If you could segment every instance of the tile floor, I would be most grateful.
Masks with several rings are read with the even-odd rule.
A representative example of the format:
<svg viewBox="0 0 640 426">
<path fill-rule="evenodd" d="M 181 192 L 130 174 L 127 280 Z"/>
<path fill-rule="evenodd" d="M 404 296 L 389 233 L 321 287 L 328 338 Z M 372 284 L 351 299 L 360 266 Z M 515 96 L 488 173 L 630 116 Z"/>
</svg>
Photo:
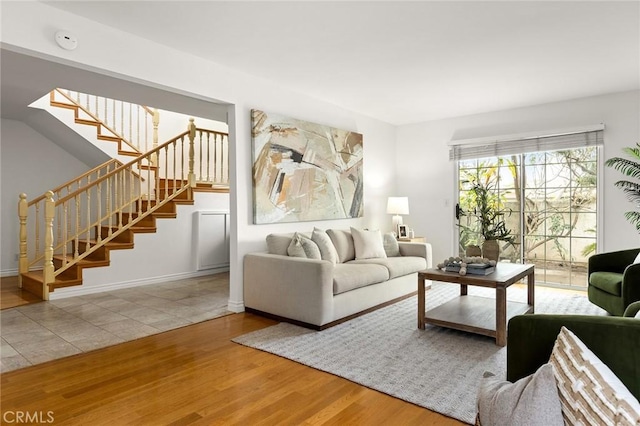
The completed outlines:
<svg viewBox="0 0 640 426">
<path fill-rule="evenodd" d="M 228 273 L 179 280 L 163 283 L 32 304 L 0 311 L 0 372 L 5 372 L 56 359 L 124 342 L 225 315 L 230 313 L 227 309 L 229 293 Z"/>
</svg>

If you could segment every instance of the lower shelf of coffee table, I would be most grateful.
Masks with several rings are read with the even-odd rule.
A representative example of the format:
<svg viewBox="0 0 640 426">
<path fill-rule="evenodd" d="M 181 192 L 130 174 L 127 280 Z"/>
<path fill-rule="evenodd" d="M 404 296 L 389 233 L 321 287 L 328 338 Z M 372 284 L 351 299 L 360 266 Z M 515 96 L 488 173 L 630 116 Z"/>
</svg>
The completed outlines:
<svg viewBox="0 0 640 426">
<path fill-rule="evenodd" d="M 426 311 L 425 316 L 425 323 L 488 336 L 492 337 L 496 337 L 496 299 L 490 298 L 466 295 L 458 297 L 435 308 Z M 527 313 L 533 312 L 533 308 L 525 303 L 507 301 L 507 322 L 511 317 Z"/>
</svg>

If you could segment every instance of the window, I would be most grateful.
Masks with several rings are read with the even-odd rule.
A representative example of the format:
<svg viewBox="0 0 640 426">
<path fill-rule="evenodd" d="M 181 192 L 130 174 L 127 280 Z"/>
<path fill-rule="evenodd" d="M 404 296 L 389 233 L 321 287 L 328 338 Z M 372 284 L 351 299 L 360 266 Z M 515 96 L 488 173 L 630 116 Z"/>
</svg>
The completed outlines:
<svg viewBox="0 0 640 426">
<path fill-rule="evenodd" d="M 588 257 L 597 250 L 597 193 L 598 145 L 602 145 L 603 131 L 593 131 L 574 134 L 470 146 L 454 146 L 451 156 L 458 161 L 459 203 L 462 213 L 458 219 L 458 237 L 460 254 L 464 255 L 467 245 L 480 245 L 482 241 L 477 221 L 473 215 L 475 200 L 471 188 L 474 183 L 479 183 L 491 189 L 491 203 L 503 213 L 502 217 L 514 238 L 512 242 L 501 242 L 501 261 L 534 263 L 536 267 L 536 282 L 551 285 L 586 288 L 586 270 Z M 485 157 L 472 158 L 478 154 Z M 556 144 L 561 149 L 552 149 Z"/>
</svg>

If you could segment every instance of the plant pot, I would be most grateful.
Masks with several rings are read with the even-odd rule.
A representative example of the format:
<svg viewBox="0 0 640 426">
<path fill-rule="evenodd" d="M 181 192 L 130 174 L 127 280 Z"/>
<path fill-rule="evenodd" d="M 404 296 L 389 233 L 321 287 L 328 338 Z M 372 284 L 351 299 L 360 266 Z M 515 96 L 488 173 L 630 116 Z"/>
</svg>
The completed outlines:
<svg viewBox="0 0 640 426">
<path fill-rule="evenodd" d="M 467 257 L 478 257 L 482 255 L 481 249 L 479 246 L 475 245 L 470 245 L 466 247 L 466 251 L 465 253 Z"/>
<path fill-rule="evenodd" d="M 500 252 L 500 248 L 499 244 L 497 240 L 485 240 L 482 245 L 482 253 L 483 257 L 492 260 L 498 261 Z"/>
</svg>

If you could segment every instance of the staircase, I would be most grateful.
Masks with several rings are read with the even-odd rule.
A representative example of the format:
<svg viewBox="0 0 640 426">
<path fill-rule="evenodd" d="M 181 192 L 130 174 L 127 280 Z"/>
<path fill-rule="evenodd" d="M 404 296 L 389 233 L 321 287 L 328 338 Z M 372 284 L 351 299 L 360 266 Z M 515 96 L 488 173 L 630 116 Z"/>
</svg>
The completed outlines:
<svg viewBox="0 0 640 426">
<path fill-rule="evenodd" d="M 142 153 L 145 144 L 129 140 L 134 131 L 127 133 L 117 119 L 119 114 L 124 119 L 126 106 L 113 103 L 108 107 L 110 101 L 95 96 L 95 106 L 106 105 L 105 110 L 113 119 L 111 124 L 89 107 L 90 96 L 86 95 L 86 104 L 81 103 L 82 95 L 73 96 L 67 91 L 57 89 L 51 92 L 51 106 L 73 110 L 75 124 L 95 127 L 99 139 L 117 144 L 119 154 L 133 157 L 128 163 L 113 159 L 28 202 L 26 194 L 21 194 L 18 207 L 20 222 L 19 286 L 47 301 L 50 293 L 59 288 L 81 285 L 83 281 L 82 270 L 86 268 L 110 266 L 110 250 L 133 249 L 135 233 L 155 233 L 157 219 L 177 218 L 177 204 L 193 204 L 193 193 L 199 191 L 228 192 L 228 134 L 195 127 L 193 118 L 189 120 L 188 130 L 160 145 L 157 144 L 158 114 L 148 107 L 140 107 L 146 116 L 152 116 L 153 136 L 153 148 Z"/>
</svg>

